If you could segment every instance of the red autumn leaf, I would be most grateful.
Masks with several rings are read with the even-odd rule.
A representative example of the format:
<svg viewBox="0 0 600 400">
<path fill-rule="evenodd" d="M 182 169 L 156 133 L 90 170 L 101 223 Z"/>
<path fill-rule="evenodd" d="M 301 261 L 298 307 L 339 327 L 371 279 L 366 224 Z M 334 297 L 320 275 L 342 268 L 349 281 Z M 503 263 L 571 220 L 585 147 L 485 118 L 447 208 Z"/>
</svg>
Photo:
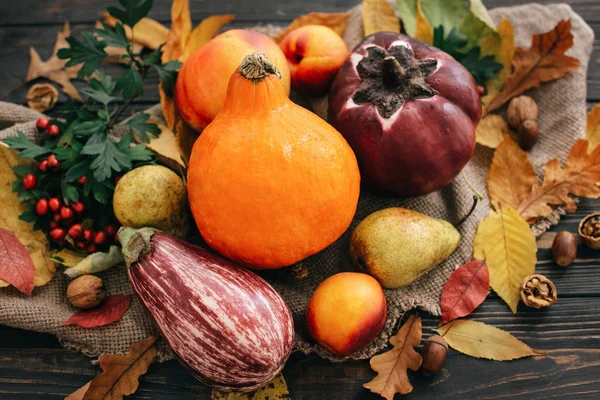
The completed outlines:
<svg viewBox="0 0 600 400">
<path fill-rule="evenodd" d="M 114 295 L 106 297 L 104 301 L 96 308 L 80 312 L 73 315 L 67 320 L 63 322 L 63 325 L 78 325 L 84 328 L 91 328 L 103 326 L 119 320 L 125 313 L 129 307 L 131 298 L 131 295 Z"/>
<path fill-rule="evenodd" d="M 456 270 L 451 275 L 444 286 L 441 296 L 441 302 L 442 318 L 440 326 L 457 318 L 467 316 L 477 308 L 486 298 L 489 290 L 489 272 L 485 261 L 472 261 L 461 266 Z"/>
<path fill-rule="evenodd" d="M 0 228 L 0 278 L 12 285 L 19 291 L 28 296 L 32 296 L 33 285 L 35 274 L 35 266 L 26 248 L 13 233 Z"/>
</svg>

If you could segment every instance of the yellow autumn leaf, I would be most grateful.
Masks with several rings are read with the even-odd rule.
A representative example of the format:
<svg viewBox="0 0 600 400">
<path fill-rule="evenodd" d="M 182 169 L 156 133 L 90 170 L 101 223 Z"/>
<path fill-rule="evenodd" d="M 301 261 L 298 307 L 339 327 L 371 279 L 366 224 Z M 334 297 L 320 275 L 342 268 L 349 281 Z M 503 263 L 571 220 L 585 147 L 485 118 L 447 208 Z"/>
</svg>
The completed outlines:
<svg viewBox="0 0 600 400">
<path fill-rule="evenodd" d="M 236 16 L 232 14 L 227 14 L 225 15 L 215 15 L 202 20 L 200 24 L 193 30 L 185 46 L 183 54 L 183 60 L 186 60 L 189 56 L 193 52 L 205 43 L 212 39 L 224 25 L 232 21 Z"/>
<path fill-rule="evenodd" d="M 20 220 L 19 215 L 26 209 L 24 204 L 18 198 L 18 194 L 12 192 L 12 184 L 17 178 L 12 168 L 18 165 L 26 165 L 31 162 L 18 158 L 18 152 L 10 150 L 0 143 L 0 204 L 2 204 L 2 211 L 0 214 L 0 228 L 7 230 L 13 233 L 27 249 L 31 257 L 35 267 L 34 287 L 42 286 L 49 282 L 54 275 L 56 267 L 55 263 L 48 258 L 48 245 L 46 237 L 41 230 L 33 231 L 33 224 Z M 0 279 L 0 287 L 5 287 L 10 284 Z"/>
<path fill-rule="evenodd" d="M 435 330 L 439 335 L 443 336 L 450 347 L 462 353 L 473 357 L 501 361 L 505 361 L 517 359 L 530 356 L 543 356 L 545 353 L 534 350 L 507 332 L 490 325 L 484 323 L 471 320 L 454 320 Z"/>
<path fill-rule="evenodd" d="M 213 389 L 211 393 L 211 400 L 289 400 L 290 398 L 289 391 L 287 387 L 287 384 L 282 374 L 279 374 L 269 383 L 264 387 L 254 392 L 247 393 L 235 392 L 223 392 Z"/>
<path fill-rule="evenodd" d="M 60 249 L 62 250 L 55 251 L 50 254 L 50 258 L 57 263 L 67 267 L 74 267 L 86 258 L 87 253 L 81 253 L 68 249 Z"/>
<path fill-rule="evenodd" d="M 386 0 L 363 0 L 362 7 L 362 12 L 364 35 L 365 37 L 378 32 L 389 32 L 400 33 L 400 21 L 396 16 L 393 6 Z"/>
<path fill-rule="evenodd" d="M 537 248 L 535 238 L 527 222 L 513 208 L 500 208 L 496 211 L 492 211 L 479 225 L 473 242 L 474 258 L 478 260 L 485 260 L 490 274 L 490 286 L 509 306 L 512 312 L 515 313 L 520 299 L 520 284 L 525 277 L 533 273 L 535 269 Z"/>
<path fill-rule="evenodd" d="M 429 44 L 433 44 L 433 27 L 429 23 L 425 17 L 422 11 L 421 0 L 417 0 L 417 12 L 416 25 L 414 37 L 415 38 Z"/>
<path fill-rule="evenodd" d="M 149 143 L 144 144 L 156 153 L 159 161 L 176 171 L 182 168 L 185 168 L 185 164 L 179 148 L 175 134 L 166 126 L 155 121 L 152 122 L 156 123 L 161 131 L 160 135 L 151 138 Z"/>
<path fill-rule="evenodd" d="M 344 34 L 348 20 L 350 16 L 351 12 L 339 13 L 332 13 L 312 12 L 296 18 L 284 29 L 271 37 L 275 42 L 279 44 L 287 34 L 296 29 L 308 25 L 323 25 L 329 27 L 341 36 Z"/>
<path fill-rule="evenodd" d="M 171 26 L 166 38 L 166 42 L 162 50 L 161 62 L 165 63 L 172 60 L 182 60 L 185 47 L 190 37 L 192 30 L 191 16 L 189 6 L 189 0 L 174 0 L 171 7 Z"/>
<path fill-rule="evenodd" d="M 588 152 L 592 152 L 600 142 L 600 104 L 596 104 L 587 114 L 586 133 L 586 138 L 589 143 Z"/>
<path fill-rule="evenodd" d="M 128 39 L 147 48 L 155 50 L 161 45 L 166 42 L 167 36 L 169 29 L 160 23 L 150 18 L 142 18 L 134 27 L 133 34 L 130 26 L 124 26 L 126 34 Z M 105 22 L 112 27 L 119 21 L 106 12 L 102 14 L 102 16 Z"/>
<path fill-rule="evenodd" d="M 489 114 L 480 121 L 476 129 L 476 142 L 481 145 L 495 149 L 501 144 L 505 136 L 510 133 L 510 129 L 504 119 L 498 115 L 494 114 Z"/>
<path fill-rule="evenodd" d="M 499 93 L 505 80 L 510 74 L 512 70 L 512 60 L 515 49 L 514 32 L 513 27 L 509 20 L 504 18 L 498 25 L 496 30 L 500 38 L 499 46 L 490 54 L 495 56 L 497 62 L 503 65 L 503 68 L 497 73 L 498 79 L 494 79 L 486 81 L 487 94 L 482 99 L 482 103 L 486 105 Z"/>
</svg>

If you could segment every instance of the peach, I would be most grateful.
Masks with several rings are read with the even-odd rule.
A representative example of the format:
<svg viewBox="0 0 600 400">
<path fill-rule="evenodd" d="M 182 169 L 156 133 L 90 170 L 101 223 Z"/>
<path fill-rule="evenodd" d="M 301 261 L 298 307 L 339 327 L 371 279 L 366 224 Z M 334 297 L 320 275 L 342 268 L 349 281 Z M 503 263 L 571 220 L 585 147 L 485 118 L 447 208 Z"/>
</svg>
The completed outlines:
<svg viewBox="0 0 600 400">
<path fill-rule="evenodd" d="M 338 70 L 344 62 L 348 55 L 348 50 L 342 38 L 334 31 L 328 27 L 319 25 L 307 25 L 294 30 L 285 36 L 280 45 L 288 61 L 290 70 L 293 90 L 313 95 L 322 95 L 327 92 Z"/>
<path fill-rule="evenodd" d="M 376 279 L 366 274 L 354 272 L 343 272 L 334 275 L 322 282 L 317 288 L 310 299 L 307 310 L 307 321 L 309 332 L 314 339 L 334 355 L 347 357 L 364 348 L 376 338 L 382 329 L 386 320 L 386 299 L 382 288 Z"/>
<path fill-rule="evenodd" d="M 274 63 L 282 76 L 282 82 L 288 94 L 290 89 L 290 80 L 289 69 L 285 57 L 277 44 L 264 34 L 246 30 L 237 29 L 227 31 L 213 38 L 190 55 L 181 68 L 179 74 L 176 85 L 175 98 L 178 109 L 183 118 L 192 128 L 199 131 L 211 122 L 223 105 L 229 80 L 240 64 L 245 56 L 254 52 L 264 53 L 270 61 Z"/>
</svg>

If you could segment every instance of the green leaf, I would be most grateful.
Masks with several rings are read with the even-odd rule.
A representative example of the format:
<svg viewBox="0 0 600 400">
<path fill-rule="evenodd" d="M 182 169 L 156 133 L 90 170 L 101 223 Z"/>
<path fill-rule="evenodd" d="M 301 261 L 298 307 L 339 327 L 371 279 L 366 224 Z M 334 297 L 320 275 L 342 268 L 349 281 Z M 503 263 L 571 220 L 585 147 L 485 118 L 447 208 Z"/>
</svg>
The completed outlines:
<svg viewBox="0 0 600 400">
<path fill-rule="evenodd" d="M 161 133 L 160 128 L 155 124 L 147 121 L 151 117 L 147 114 L 143 113 L 138 113 L 126 123 L 126 126 L 130 128 L 136 135 L 140 141 L 145 142 L 149 142 L 150 140 L 147 134 L 157 137 Z"/>
<path fill-rule="evenodd" d="M 472 74 L 475 80 L 478 85 L 485 86 L 485 82 L 489 80 L 498 78 L 497 73 L 503 68 L 502 64 L 498 63 L 494 57 L 490 55 L 480 58 L 481 50 L 479 47 L 475 47 L 468 52 L 460 61 L 463 66 Z"/>
<path fill-rule="evenodd" d="M 24 202 L 29 200 L 35 198 L 35 196 L 33 192 L 31 191 L 22 191 L 18 197 L 19 201 Z"/>
<path fill-rule="evenodd" d="M 102 139 L 97 139 L 97 143 L 92 141 L 96 136 L 89 139 L 81 153 L 86 155 L 95 156 L 95 157 L 90 166 L 94 176 L 99 183 L 111 177 L 113 171 L 119 172 L 123 170 L 129 170 L 132 166 L 131 161 L 127 155 L 121 152 L 111 140 L 106 136 Z"/>
<path fill-rule="evenodd" d="M 24 212 L 20 214 L 19 219 L 30 223 L 35 221 L 37 217 L 37 214 L 32 210 L 25 210 Z"/>
<path fill-rule="evenodd" d="M 118 98 L 111 96 L 107 93 L 105 91 L 92 89 L 93 88 L 83 88 L 79 91 L 85 94 L 91 98 L 103 104 L 103 105 L 107 105 Z"/>
<path fill-rule="evenodd" d="M 89 175 L 84 186 L 84 195 L 88 197 L 91 193 L 96 201 L 102 204 L 106 204 L 111 200 L 114 187 L 110 181 L 111 180 L 105 180 L 101 182 L 98 182 L 93 175 Z"/>
<path fill-rule="evenodd" d="M 102 64 L 105 59 L 108 55 L 104 50 L 106 43 L 98 40 L 89 32 L 83 32 L 81 36 L 81 41 L 72 36 L 67 37 L 66 40 L 71 47 L 60 49 L 57 54 L 60 59 L 70 59 L 66 64 L 66 67 L 74 66 L 79 64 L 83 64 L 78 73 L 78 78 L 82 79 L 92 75 Z"/>
<path fill-rule="evenodd" d="M 153 159 L 154 153 L 143 145 L 137 145 L 131 146 L 132 138 L 132 134 L 128 134 L 123 136 L 117 144 L 118 149 L 125 154 L 133 161 L 149 161 Z"/>
<path fill-rule="evenodd" d="M 421 0 L 422 11 L 425 18 L 433 27 L 443 25 L 448 32 L 454 28 L 459 29 L 465 19 L 470 13 L 467 1 L 445 0 Z"/>
<path fill-rule="evenodd" d="M 72 133 L 73 136 L 89 137 L 106 132 L 107 126 L 106 121 L 93 119 L 82 122 L 76 122 L 73 124 Z"/>
<path fill-rule="evenodd" d="M 119 0 L 119 2 L 124 8 L 124 10 L 114 7 L 108 7 L 107 10 L 110 15 L 118 19 L 123 23 L 131 27 L 132 27 L 143 18 L 147 16 L 152 6 L 152 0 Z"/>
<path fill-rule="evenodd" d="M 96 90 L 103 91 L 110 95 L 115 91 L 116 84 L 110 75 L 106 74 L 102 69 L 96 70 L 95 76 L 90 78 L 89 84 L 92 88 Z"/>
<path fill-rule="evenodd" d="M 417 8 L 417 0 L 397 0 L 396 4 L 398 13 L 402 22 L 402 25 L 409 36 L 414 36 L 416 30 Z"/>
<path fill-rule="evenodd" d="M 61 182 L 61 189 L 63 198 L 69 203 L 73 202 L 77 202 L 79 199 L 79 193 L 76 187 L 67 182 L 64 178 Z"/>
<path fill-rule="evenodd" d="M 83 160 L 73 164 L 72 166 L 68 168 L 65 174 L 63 179 L 67 182 L 74 182 L 81 177 L 86 176 L 90 174 L 90 165 L 91 161 L 87 158 Z"/>
<path fill-rule="evenodd" d="M 175 83 L 177 79 L 178 71 L 182 64 L 178 61 L 171 61 L 162 65 L 153 65 L 159 76 L 163 89 L 168 96 L 171 97 L 173 96 L 173 90 Z"/>
<path fill-rule="evenodd" d="M 444 26 L 440 25 L 434 29 L 433 47 L 434 46 L 444 51 L 452 56 L 456 59 L 459 60 L 463 55 L 459 50 L 463 49 L 467 44 L 467 38 L 461 34 L 454 28 L 450 32 L 446 38 L 444 35 Z"/>
<path fill-rule="evenodd" d="M 161 65 L 162 48 L 162 44 L 159 48 L 146 55 L 142 60 L 144 64 L 149 65 Z"/>
<path fill-rule="evenodd" d="M 38 145 L 32 142 L 24 135 L 22 131 L 17 131 L 17 137 L 8 137 L 3 139 L 4 143 L 9 146 L 10 149 L 19 151 L 19 157 L 21 158 L 30 159 L 34 160 L 47 155 L 52 152 L 48 149 Z"/>
<path fill-rule="evenodd" d="M 35 172 L 32 166 L 24 165 L 17 165 L 12 168 L 14 173 L 19 177 L 23 177 L 25 175 L 29 173 L 33 173 Z"/>
<path fill-rule="evenodd" d="M 116 84 L 116 88 L 123 91 L 123 97 L 126 99 L 131 99 L 131 98 L 143 95 L 144 92 L 143 87 L 143 82 L 141 76 L 136 68 L 128 68 L 124 73 L 118 80 Z"/>
<path fill-rule="evenodd" d="M 93 29 L 97 36 L 106 42 L 107 46 L 122 48 L 128 48 L 130 44 L 128 39 L 123 25 L 121 22 L 117 22 L 114 27 L 114 28 L 109 25 L 105 23 L 102 23 L 102 29 Z"/>
<path fill-rule="evenodd" d="M 69 142 L 68 146 L 60 146 L 56 147 L 54 154 L 61 163 L 61 169 L 65 170 L 69 169 L 73 164 L 77 162 L 80 156 L 81 151 L 84 145 L 78 141 L 74 139 Z"/>
</svg>

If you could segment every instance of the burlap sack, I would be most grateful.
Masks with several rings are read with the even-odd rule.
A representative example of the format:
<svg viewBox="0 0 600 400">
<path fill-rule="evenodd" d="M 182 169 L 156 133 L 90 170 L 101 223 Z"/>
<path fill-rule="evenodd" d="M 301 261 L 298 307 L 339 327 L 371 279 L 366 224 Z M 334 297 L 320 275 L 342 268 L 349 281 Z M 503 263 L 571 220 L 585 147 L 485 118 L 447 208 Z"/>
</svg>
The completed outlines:
<svg viewBox="0 0 600 400">
<path fill-rule="evenodd" d="M 544 6 L 532 4 L 518 7 L 495 9 L 491 14 L 497 23 L 503 14 L 511 21 L 515 29 L 515 37 L 517 46 L 530 47 L 531 35 L 551 30 L 560 19 L 572 19 L 575 44 L 567 53 L 581 61 L 581 68 L 559 80 L 545 84 L 529 93 L 538 102 L 540 111 L 539 123 L 541 138 L 530 154 L 538 176 L 543 174 L 543 165 L 548 159 L 555 158 L 564 161 L 574 141 L 584 135 L 586 106 L 586 74 L 593 41 L 593 30 L 566 4 Z M 74 312 L 65 299 L 66 279 L 60 270 L 47 286 L 35 289 L 33 298 L 27 298 L 12 288 L 0 289 L 0 324 L 57 335 L 63 346 L 94 356 L 104 353 L 121 353 L 127 351 L 132 343 L 156 332 L 137 299 L 133 300 L 130 309 L 120 321 L 105 327 L 89 329 L 60 325 Z M 408 207 L 437 218 L 456 221 L 468 211 L 472 203 L 472 193 L 460 176 L 442 191 L 419 198 L 406 200 L 388 199 L 362 193 L 354 222 L 347 232 L 332 246 L 304 261 L 309 268 L 309 277 L 299 282 L 287 283 L 270 276 L 269 280 L 282 295 L 292 309 L 296 325 L 297 347 L 305 352 L 315 352 L 328 359 L 337 360 L 322 348 L 313 344 L 307 333 L 305 323 L 305 309 L 310 296 L 318 284 L 334 273 L 353 269 L 348 250 L 349 235 L 358 222 L 374 211 L 391 206 Z M 444 263 L 406 288 L 386 291 L 388 306 L 388 319 L 381 334 L 370 346 L 352 357 L 358 359 L 369 357 L 385 345 L 397 320 L 406 311 L 416 306 L 434 314 L 440 314 L 439 297 L 444 283 L 455 267 L 470 260 L 472 255 L 472 240 L 479 222 L 490 211 L 487 199 L 479 204 L 474 215 L 460 227 L 462 241 L 456 252 Z M 18 128 L 32 138 L 36 137 L 35 120 L 40 114 L 25 108 L 6 103 L 0 104 L 0 137 L 12 136 Z M 486 193 L 486 179 L 493 154 L 492 150 L 478 146 L 474 156 L 465 169 L 465 175 L 478 191 Z M 133 293 L 122 266 L 100 274 L 110 294 Z M 360 41 L 362 33 L 360 7 L 355 7 L 344 38 L 351 49 Z M 540 233 L 557 220 L 562 211 L 558 210 L 552 218 L 536 226 L 535 231 Z M 156 115 L 161 110 L 154 106 L 149 112 Z M 169 353 L 163 349 L 162 358 L 169 358 Z M 324 108 L 321 102 L 320 115 Z"/>
</svg>

